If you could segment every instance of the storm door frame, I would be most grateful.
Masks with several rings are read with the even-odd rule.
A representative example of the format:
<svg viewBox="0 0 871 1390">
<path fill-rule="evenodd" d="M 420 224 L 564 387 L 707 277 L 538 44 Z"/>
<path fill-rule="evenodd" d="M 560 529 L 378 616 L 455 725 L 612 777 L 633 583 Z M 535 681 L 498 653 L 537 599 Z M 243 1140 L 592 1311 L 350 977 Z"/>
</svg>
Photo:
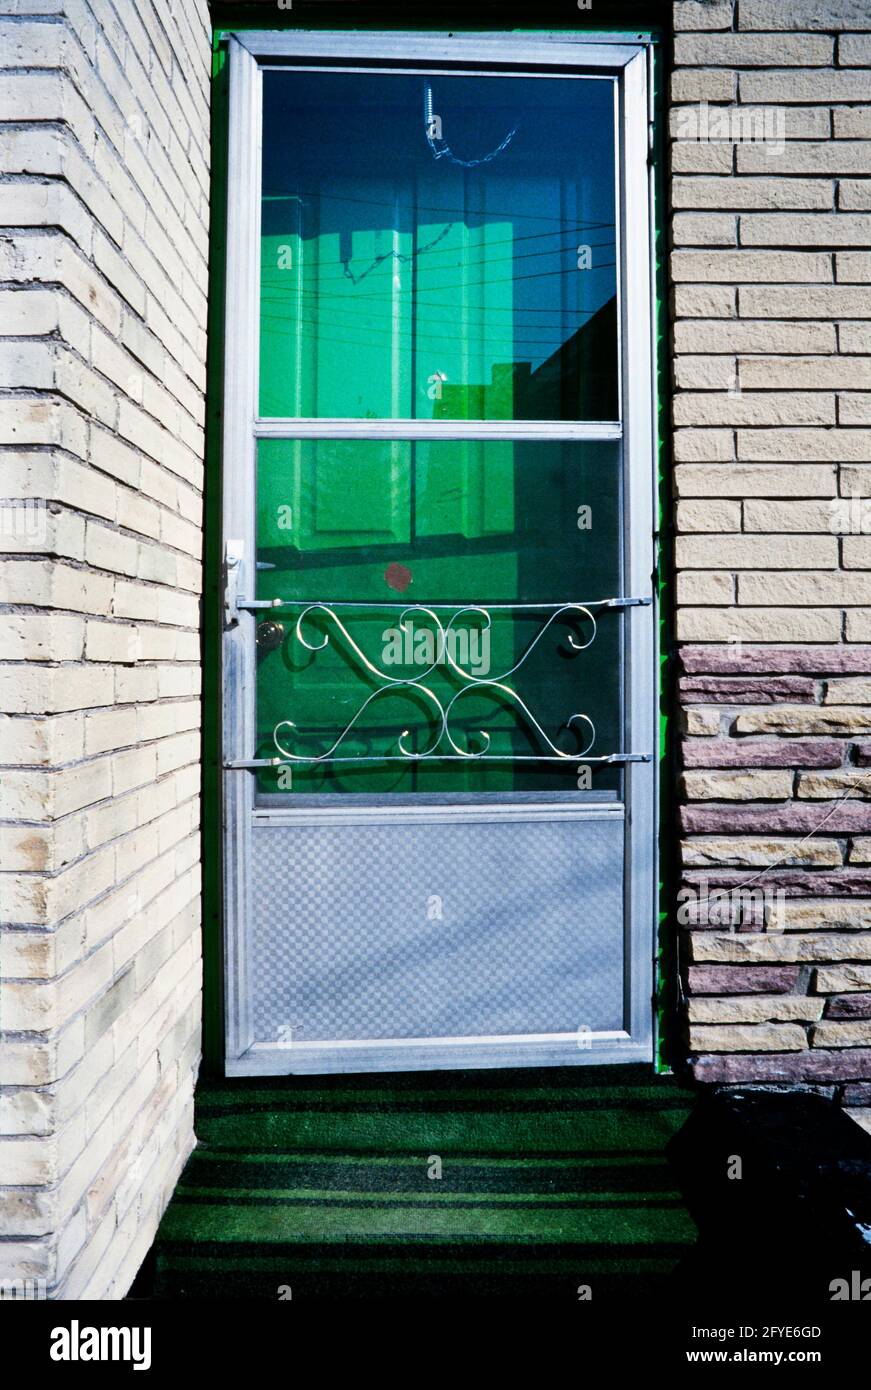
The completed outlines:
<svg viewBox="0 0 871 1390">
<path fill-rule="evenodd" d="M 256 824 L 311 824 L 340 815 L 350 823 L 373 816 L 373 808 L 255 809 L 255 777 L 237 765 L 251 759 L 256 743 L 253 612 L 236 610 L 223 639 L 222 702 L 223 750 L 225 1065 L 226 1075 L 275 1075 L 294 1072 L 362 1071 L 652 1061 L 654 1053 L 654 971 L 658 918 L 658 618 L 654 578 L 657 564 L 654 225 L 652 43 L 625 41 L 621 35 L 356 33 L 344 32 L 242 31 L 229 34 L 229 90 L 223 454 L 223 542 L 225 603 L 255 591 L 255 488 L 257 442 L 264 438 L 624 441 L 624 592 L 644 601 L 625 610 L 624 747 L 649 753 L 649 761 L 624 763 L 624 1027 L 569 1050 L 551 1036 L 461 1039 L 425 1049 L 361 1043 L 339 1044 L 339 1053 L 325 1064 L 300 1056 L 298 1051 L 254 1043 L 249 1006 L 247 915 L 252 830 Z M 365 71 L 470 75 L 483 71 L 516 76 L 609 76 L 617 79 L 619 328 L 622 422 L 313 419 L 258 419 L 262 65 L 303 66 L 308 72 L 354 69 L 355 59 Z M 437 805 L 418 809 L 415 818 L 474 815 L 474 808 Z M 584 808 L 572 805 L 560 812 L 583 819 Z"/>
</svg>

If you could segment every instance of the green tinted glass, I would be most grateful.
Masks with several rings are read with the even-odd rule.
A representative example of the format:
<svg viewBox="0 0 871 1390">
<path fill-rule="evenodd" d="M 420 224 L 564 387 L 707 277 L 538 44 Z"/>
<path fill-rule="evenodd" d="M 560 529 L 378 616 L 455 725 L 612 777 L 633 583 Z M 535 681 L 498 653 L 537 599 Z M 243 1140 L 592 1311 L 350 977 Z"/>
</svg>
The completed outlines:
<svg viewBox="0 0 871 1390">
<path fill-rule="evenodd" d="M 264 75 L 260 372 L 260 412 L 263 417 L 613 420 L 618 414 L 614 108 L 615 84 L 609 79 L 466 77 L 266 71 Z"/>
<path fill-rule="evenodd" d="M 464 441 L 261 440 L 258 449 L 258 599 L 283 599 L 281 607 L 258 612 L 258 756 L 320 759 L 261 774 L 260 793 L 577 791 L 576 763 L 536 760 L 557 752 L 597 756 L 621 751 L 621 613 L 595 606 L 621 593 L 620 446 L 612 443 Z M 618 769 L 599 766 L 583 789 L 612 793 L 619 785 Z M 486 752 L 487 761 L 463 756 Z"/>
</svg>

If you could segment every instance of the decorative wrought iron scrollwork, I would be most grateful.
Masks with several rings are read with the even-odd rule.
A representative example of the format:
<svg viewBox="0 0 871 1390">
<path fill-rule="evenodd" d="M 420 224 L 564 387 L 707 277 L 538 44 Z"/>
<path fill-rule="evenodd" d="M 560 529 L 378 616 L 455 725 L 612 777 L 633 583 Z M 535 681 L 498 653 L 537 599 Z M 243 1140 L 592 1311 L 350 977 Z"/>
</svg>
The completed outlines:
<svg viewBox="0 0 871 1390">
<path fill-rule="evenodd" d="M 288 734 L 298 728 L 290 718 L 279 722 L 272 732 L 280 762 L 308 764 L 407 762 L 428 760 L 548 762 L 611 761 L 611 757 L 589 757 L 596 740 L 596 727 L 588 715 L 578 712 L 571 714 L 560 728 L 588 731 L 585 746 L 569 751 L 559 748 L 521 697 L 506 681 L 520 670 L 554 623 L 571 615 L 588 620 L 593 632 L 585 642 L 569 631 L 567 644 L 575 654 L 587 649 L 595 639 L 598 630 L 593 608 L 622 606 L 632 600 L 609 600 L 552 604 L 409 604 L 333 602 L 303 602 L 293 633 L 304 648 L 314 654 L 330 645 L 331 633 L 322 629 L 324 621 L 333 627 L 350 655 L 365 671 L 383 683 L 368 696 L 328 749 L 319 754 L 302 754 L 287 746 Z M 394 676 L 370 659 L 339 616 L 340 608 L 397 613 L 399 630 L 416 614 L 433 625 L 437 652 L 435 660 L 414 678 Z M 456 659 L 456 624 L 463 619 L 478 619 L 484 631 L 490 630 L 493 612 L 550 614 L 516 662 L 497 676 L 477 676 Z M 411 729 L 403 729 L 395 742 L 399 753 L 345 754 L 338 751 L 368 708 L 381 697 L 404 690 L 421 698 L 433 708 L 435 733 L 423 750 L 410 748 Z M 480 748 L 462 747 L 450 725 L 456 704 L 473 692 L 490 693 L 503 705 L 512 705 L 548 751 L 538 754 L 493 753 L 491 735 L 484 729 L 479 730 Z M 443 663 L 465 684 L 445 703 L 425 682 Z M 316 614 L 322 620 L 321 640 L 314 641 L 309 628 Z M 440 613 L 452 614 L 445 622 Z M 280 600 L 282 608 L 292 606 Z"/>
</svg>

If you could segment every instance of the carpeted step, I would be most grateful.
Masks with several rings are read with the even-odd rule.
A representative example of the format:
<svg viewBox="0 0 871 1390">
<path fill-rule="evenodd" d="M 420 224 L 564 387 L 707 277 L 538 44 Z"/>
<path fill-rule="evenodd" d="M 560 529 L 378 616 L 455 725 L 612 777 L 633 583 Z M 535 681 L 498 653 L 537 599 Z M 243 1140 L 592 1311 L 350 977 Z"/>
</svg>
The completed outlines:
<svg viewBox="0 0 871 1390">
<path fill-rule="evenodd" d="M 198 1094 L 197 1131 L 200 1140 L 161 1224 L 156 1244 L 155 1297 L 256 1297 L 334 1297 L 541 1294 L 578 1298 L 578 1286 L 590 1284 L 598 1297 L 643 1296 L 662 1282 L 694 1242 L 695 1231 L 665 1163 L 664 1146 L 685 1121 L 690 1101 L 671 1078 L 655 1078 L 648 1067 L 398 1075 L 204 1083 Z"/>
</svg>

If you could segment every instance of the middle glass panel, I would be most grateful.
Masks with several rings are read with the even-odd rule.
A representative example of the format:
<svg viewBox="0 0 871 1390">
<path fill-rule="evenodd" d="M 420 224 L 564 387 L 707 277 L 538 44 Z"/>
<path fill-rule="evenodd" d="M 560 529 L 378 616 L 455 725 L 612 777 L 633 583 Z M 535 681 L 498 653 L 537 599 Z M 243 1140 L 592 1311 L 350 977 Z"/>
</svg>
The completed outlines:
<svg viewBox="0 0 871 1390">
<path fill-rule="evenodd" d="M 577 763 L 558 754 L 604 756 L 622 750 L 622 610 L 606 603 L 622 594 L 621 445 L 603 442 L 260 440 L 257 472 L 258 599 L 282 602 L 257 614 L 257 691 L 258 757 L 288 757 L 290 766 L 261 773 L 260 793 L 564 792 L 615 795 L 619 788 L 619 768 L 601 765 L 579 780 Z"/>
<path fill-rule="evenodd" d="M 267 417 L 607 421 L 618 419 L 615 83 L 611 78 L 547 78 L 265 71 L 264 76 L 261 275 L 260 416 Z"/>
</svg>

